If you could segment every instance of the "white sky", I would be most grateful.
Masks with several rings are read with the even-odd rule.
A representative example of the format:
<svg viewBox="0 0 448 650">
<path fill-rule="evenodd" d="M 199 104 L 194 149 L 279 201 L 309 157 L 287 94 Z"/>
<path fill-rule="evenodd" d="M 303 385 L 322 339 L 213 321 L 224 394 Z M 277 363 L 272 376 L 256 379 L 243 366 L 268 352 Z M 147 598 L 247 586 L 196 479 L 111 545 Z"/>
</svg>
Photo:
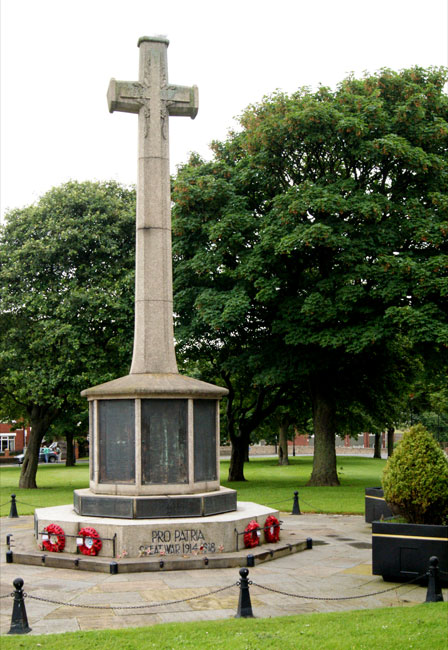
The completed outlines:
<svg viewBox="0 0 448 650">
<path fill-rule="evenodd" d="M 68 180 L 117 180 L 127 185 L 136 183 L 137 155 L 137 115 L 108 112 L 106 94 L 110 78 L 138 80 L 138 38 L 143 35 L 166 34 L 170 41 L 168 55 L 170 83 L 199 86 L 199 113 L 195 120 L 176 117 L 170 119 L 171 170 L 187 160 L 190 150 L 198 151 L 203 157 L 210 157 L 208 145 L 213 139 L 224 139 L 229 128 L 235 125 L 233 118 L 249 105 L 278 88 L 290 92 L 305 84 L 316 88 L 319 83 L 333 87 L 352 71 L 359 75 L 386 67 L 398 70 L 415 65 L 447 65 L 447 0 L 224 0 L 51 0 L 1 0 L 1 215 L 7 209 L 31 204 L 52 187 Z"/>
</svg>

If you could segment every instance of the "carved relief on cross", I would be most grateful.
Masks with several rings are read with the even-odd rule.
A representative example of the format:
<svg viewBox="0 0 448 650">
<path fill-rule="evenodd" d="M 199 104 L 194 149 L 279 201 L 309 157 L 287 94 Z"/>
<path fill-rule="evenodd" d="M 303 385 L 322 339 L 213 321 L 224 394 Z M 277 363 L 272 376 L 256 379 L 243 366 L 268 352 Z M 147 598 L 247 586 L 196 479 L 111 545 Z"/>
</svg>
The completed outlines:
<svg viewBox="0 0 448 650">
<path fill-rule="evenodd" d="M 110 112 L 118 111 L 138 114 L 139 132 L 138 138 L 139 154 L 137 193 L 135 314 L 134 349 L 131 374 L 152 373 L 178 373 L 174 350 L 172 280 L 170 177 L 169 166 L 169 116 L 188 116 L 194 119 L 198 111 L 198 91 L 196 86 L 181 86 L 168 84 L 167 59 L 167 49 L 169 42 L 165 37 L 145 37 L 139 39 L 138 44 L 140 51 L 139 80 L 131 82 L 111 79 L 107 95 Z"/>
<path fill-rule="evenodd" d="M 108 92 L 108 102 L 110 112 L 118 111 L 133 113 L 139 113 L 143 107 L 144 135 L 148 137 L 150 130 L 148 121 L 151 117 L 151 112 L 155 110 L 155 117 L 154 122 L 160 121 L 162 125 L 161 134 L 166 137 L 165 121 L 167 114 L 171 116 L 188 116 L 194 119 L 198 111 L 198 91 L 197 86 L 168 85 L 166 49 L 170 41 L 161 37 L 141 37 L 138 42 L 140 53 L 139 82 L 132 82 L 111 80 Z M 157 137 L 156 133 L 152 134 Z"/>
</svg>

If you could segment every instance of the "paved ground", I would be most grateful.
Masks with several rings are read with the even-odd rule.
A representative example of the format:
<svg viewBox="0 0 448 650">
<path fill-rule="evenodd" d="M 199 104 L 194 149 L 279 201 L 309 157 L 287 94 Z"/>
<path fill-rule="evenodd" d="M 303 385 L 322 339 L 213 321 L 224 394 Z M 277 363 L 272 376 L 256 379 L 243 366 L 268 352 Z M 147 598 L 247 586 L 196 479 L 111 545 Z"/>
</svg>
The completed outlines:
<svg viewBox="0 0 448 650">
<path fill-rule="evenodd" d="M 163 622 L 223 619 L 233 617 L 237 609 L 239 589 L 234 585 L 239 578 L 238 569 L 210 569 L 117 575 L 5 563 L 5 535 L 10 532 L 17 536 L 32 528 L 33 520 L 30 516 L 16 519 L 1 518 L 1 568 L 0 595 L 11 593 L 13 580 L 20 575 L 25 581 L 24 589 L 30 595 L 76 605 L 53 604 L 28 598 L 25 602 L 32 634 L 152 625 Z M 250 569 L 250 579 L 263 586 L 294 594 L 334 597 L 364 594 L 380 591 L 393 585 L 371 574 L 371 528 L 361 516 L 315 515 L 290 516 L 282 514 L 283 529 L 303 539 L 310 537 L 326 544 L 315 544 L 313 549 L 267 562 Z M 405 605 L 424 602 L 427 589 L 417 586 L 403 586 L 383 594 L 355 600 L 309 600 L 271 592 L 252 585 L 250 591 L 254 615 L 259 618 L 304 613 Z M 0 600 L 0 634 L 8 633 L 11 621 L 12 599 L 4 598 Z M 216 594 L 181 603 L 129 610 L 120 608 L 127 606 L 139 606 L 178 600 L 211 592 L 228 585 L 228 589 Z M 93 610 L 89 605 L 104 605 L 106 609 Z"/>
</svg>

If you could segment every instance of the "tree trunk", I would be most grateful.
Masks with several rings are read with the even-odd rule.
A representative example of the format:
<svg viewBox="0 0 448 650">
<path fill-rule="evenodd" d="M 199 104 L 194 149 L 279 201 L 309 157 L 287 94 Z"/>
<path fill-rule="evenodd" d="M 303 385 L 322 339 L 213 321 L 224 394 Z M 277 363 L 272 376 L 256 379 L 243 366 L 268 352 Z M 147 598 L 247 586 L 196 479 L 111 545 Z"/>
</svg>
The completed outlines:
<svg viewBox="0 0 448 650">
<path fill-rule="evenodd" d="M 228 479 L 229 482 L 240 481 L 245 481 L 244 472 L 244 464 L 248 446 L 248 444 L 242 436 L 232 436 L 231 441 L 232 445 Z"/>
<path fill-rule="evenodd" d="M 68 432 L 70 433 L 66 433 L 66 439 L 67 443 L 66 452 L 66 467 L 74 466 L 76 462 L 74 446 L 73 441 L 74 441 L 74 437 L 72 432 Z"/>
<path fill-rule="evenodd" d="M 394 431 L 395 431 L 394 427 L 389 427 L 387 430 L 387 453 L 388 457 L 391 457 L 393 453 L 394 447 Z"/>
<path fill-rule="evenodd" d="M 29 439 L 27 448 L 21 470 L 19 482 L 19 488 L 32 489 L 37 489 L 36 477 L 38 466 L 39 450 L 45 434 L 48 430 L 52 420 L 49 414 L 42 414 L 41 410 L 37 407 L 32 407 L 30 417 L 31 433 Z"/>
<path fill-rule="evenodd" d="M 279 429 L 278 460 L 278 465 L 289 465 L 288 452 L 288 426 L 286 422 L 281 422 Z"/>
<path fill-rule="evenodd" d="M 373 458 L 381 459 L 381 433 L 375 433 L 374 436 L 374 453 Z"/>
<path fill-rule="evenodd" d="M 336 486 L 340 484 L 337 473 L 335 441 L 335 407 L 333 398 L 331 392 L 331 388 L 325 385 L 325 379 L 320 377 L 312 383 L 311 388 L 313 412 L 314 444 L 314 449 L 313 468 L 311 477 L 307 484 L 311 486 Z"/>
</svg>

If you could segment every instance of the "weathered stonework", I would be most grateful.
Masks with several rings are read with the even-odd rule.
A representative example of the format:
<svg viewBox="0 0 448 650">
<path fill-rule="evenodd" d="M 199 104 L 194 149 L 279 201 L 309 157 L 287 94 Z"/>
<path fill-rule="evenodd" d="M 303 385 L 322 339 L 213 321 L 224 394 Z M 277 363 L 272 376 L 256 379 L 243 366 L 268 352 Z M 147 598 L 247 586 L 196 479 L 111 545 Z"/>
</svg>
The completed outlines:
<svg viewBox="0 0 448 650">
<path fill-rule="evenodd" d="M 82 516 L 76 514 L 71 506 L 59 506 L 51 508 L 36 509 L 37 537 L 41 540 L 45 527 L 57 521 L 67 535 L 66 540 L 65 553 L 76 553 L 77 534 L 82 527 L 92 527 L 96 530 L 103 542 L 99 557 L 115 557 L 125 555 L 130 558 L 159 555 L 178 556 L 204 554 L 217 554 L 221 552 L 234 552 L 244 547 L 242 535 L 250 521 L 256 520 L 262 529 L 269 514 L 278 517 L 279 513 L 271 508 L 252 503 L 239 502 L 237 511 L 204 517 L 182 518 L 161 518 L 157 520 L 144 520 Z"/>
<path fill-rule="evenodd" d="M 123 81 L 111 80 L 107 94 L 109 110 L 138 114 L 138 167 L 136 235 L 135 325 L 133 358 L 129 375 L 86 390 L 81 393 L 91 402 L 90 413 L 91 464 L 90 489 L 94 494 L 121 496 L 180 495 L 219 491 L 219 400 L 227 393 L 226 389 L 182 376 L 178 373 L 174 350 L 171 237 L 171 209 L 169 163 L 169 116 L 196 116 L 198 109 L 198 92 L 196 87 L 177 86 L 168 83 L 167 60 L 168 40 L 163 37 L 142 37 L 138 42 L 140 57 L 138 81 Z M 215 402 L 216 417 L 199 416 L 200 408 L 198 400 Z M 196 512 L 196 503 L 191 513 Z"/>
</svg>

